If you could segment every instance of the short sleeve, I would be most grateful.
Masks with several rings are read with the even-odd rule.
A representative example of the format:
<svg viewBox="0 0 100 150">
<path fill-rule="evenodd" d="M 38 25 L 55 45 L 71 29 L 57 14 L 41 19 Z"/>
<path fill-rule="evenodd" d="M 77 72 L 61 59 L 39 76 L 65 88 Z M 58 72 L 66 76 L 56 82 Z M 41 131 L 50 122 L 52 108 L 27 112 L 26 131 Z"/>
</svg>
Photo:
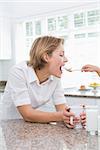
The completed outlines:
<svg viewBox="0 0 100 150">
<path fill-rule="evenodd" d="M 8 79 L 8 83 L 7 84 L 8 88 L 5 89 L 9 89 L 8 92 L 10 91 L 11 98 L 13 101 L 15 105 L 16 106 L 20 106 L 22 105 L 31 104 L 30 98 L 29 96 L 27 84 L 27 81 L 25 77 L 24 71 L 19 68 L 15 67 L 11 69 L 10 72 Z"/>
</svg>

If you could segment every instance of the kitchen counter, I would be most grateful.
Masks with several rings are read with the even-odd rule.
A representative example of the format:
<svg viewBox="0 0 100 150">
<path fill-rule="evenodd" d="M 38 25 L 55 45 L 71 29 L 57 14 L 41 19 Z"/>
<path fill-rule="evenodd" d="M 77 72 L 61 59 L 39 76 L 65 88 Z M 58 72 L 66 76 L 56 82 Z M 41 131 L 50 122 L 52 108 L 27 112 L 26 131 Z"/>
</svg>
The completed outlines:
<svg viewBox="0 0 100 150">
<path fill-rule="evenodd" d="M 85 129 L 69 129 L 61 123 L 57 123 L 56 125 L 52 124 L 48 124 L 32 123 L 24 122 L 23 120 L 19 120 L 15 119 L 17 120 L 11 120 L 1 121 L 0 124 L 0 141 L 1 141 L 0 145 L 0 149 L 3 150 L 100 150 L 100 137 L 96 135 L 95 136 L 91 136 L 87 133 Z"/>
<path fill-rule="evenodd" d="M 64 95 L 67 96 L 77 97 L 81 97 L 94 98 L 99 98 L 100 100 L 100 88 L 99 88 L 96 90 L 94 90 L 91 88 L 84 90 L 79 90 L 78 88 L 74 87 L 72 88 L 65 88 L 64 91 Z"/>
</svg>

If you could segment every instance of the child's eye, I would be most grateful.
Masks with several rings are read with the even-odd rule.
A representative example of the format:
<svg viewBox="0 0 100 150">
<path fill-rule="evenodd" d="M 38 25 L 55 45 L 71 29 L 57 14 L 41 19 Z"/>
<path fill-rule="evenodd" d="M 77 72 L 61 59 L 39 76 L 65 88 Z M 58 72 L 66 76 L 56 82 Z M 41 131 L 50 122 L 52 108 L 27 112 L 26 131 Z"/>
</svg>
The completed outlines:
<svg viewBox="0 0 100 150">
<path fill-rule="evenodd" d="M 60 56 L 63 57 L 62 53 Z"/>
</svg>

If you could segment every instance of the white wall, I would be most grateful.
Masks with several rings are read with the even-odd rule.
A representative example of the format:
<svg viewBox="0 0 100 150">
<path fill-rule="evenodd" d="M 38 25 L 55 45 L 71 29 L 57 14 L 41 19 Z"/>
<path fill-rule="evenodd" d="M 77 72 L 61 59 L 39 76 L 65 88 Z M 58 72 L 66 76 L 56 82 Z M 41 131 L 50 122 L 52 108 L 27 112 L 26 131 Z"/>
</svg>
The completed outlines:
<svg viewBox="0 0 100 150">
<path fill-rule="evenodd" d="M 7 0 L 3 0 L 3 2 L 0 2 L 0 10 L 3 10 L 3 12 L 7 13 L 13 16 L 14 17 L 18 17 L 18 18 L 26 16 L 31 16 L 45 13 L 59 10 L 64 9 L 72 8 L 76 6 L 81 6 L 83 7 L 85 5 L 90 5 L 88 4 L 98 2 L 99 4 L 99 0 L 83 0 L 85 1 L 81 0 L 65 0 L 67 1 L 59 0 L 55 0 L 57 1 L 51 0 L 42 1 L 38 0 L 33 0 L 29 1 L 27 0 L 23 0 L 17 1 L 19 0 L 12 0 L 11 2 L 11 0 L 7 2 Z"/>
<path fill-rule="evenodd" d="M 11 53 L 12 53 L 11 59 L 7 60 L 0 60 L 0 80 L 7 80 L 9 70 L 11 67 L 11 66 L 15 64 L 15 46 L 14 48 L 15 44 L 14 46 L 15 33 L 15 29 L 13 28 L 15 28 L 15 24 L 14 19 L 11 19 L 11 51 L 12 49 Z"/>
</svg>

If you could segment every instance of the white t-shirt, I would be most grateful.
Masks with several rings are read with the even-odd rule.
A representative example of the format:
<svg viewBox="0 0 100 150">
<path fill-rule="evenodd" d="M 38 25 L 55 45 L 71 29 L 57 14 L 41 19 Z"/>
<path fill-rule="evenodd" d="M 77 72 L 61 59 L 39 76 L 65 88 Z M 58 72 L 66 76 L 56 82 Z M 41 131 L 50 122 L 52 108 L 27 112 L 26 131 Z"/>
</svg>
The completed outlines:
<svg viewBox="0 0 100 150">
<path fill-rule="evenodd" d="M 45 82 L 41 84 L 39 84 L 39 81 L 37 76 L 35 72 L 32 67 L 28 66 L 27 67 L 27 62 L 23 62 L 19 64 L 14 66 L 10 71 L 7 84 L 5 90 L 3 98 L 3 106 L 4 106 L 3 110 L 3 114 L 2 119 L 8 118 L 6 119 L 15 118 L 22 118 L 18 111 L 16 107 L 19 106 L 30 104 L 31 104 L 34 109 L 38 108 L 50 101 L 52 101 L 54 105 L 66 103 L 65 97 L 64 96 L 64 92 L 62 88 L 61 87 L 61 81 L 59 78 L 52 76 Z"/>
</svg>

